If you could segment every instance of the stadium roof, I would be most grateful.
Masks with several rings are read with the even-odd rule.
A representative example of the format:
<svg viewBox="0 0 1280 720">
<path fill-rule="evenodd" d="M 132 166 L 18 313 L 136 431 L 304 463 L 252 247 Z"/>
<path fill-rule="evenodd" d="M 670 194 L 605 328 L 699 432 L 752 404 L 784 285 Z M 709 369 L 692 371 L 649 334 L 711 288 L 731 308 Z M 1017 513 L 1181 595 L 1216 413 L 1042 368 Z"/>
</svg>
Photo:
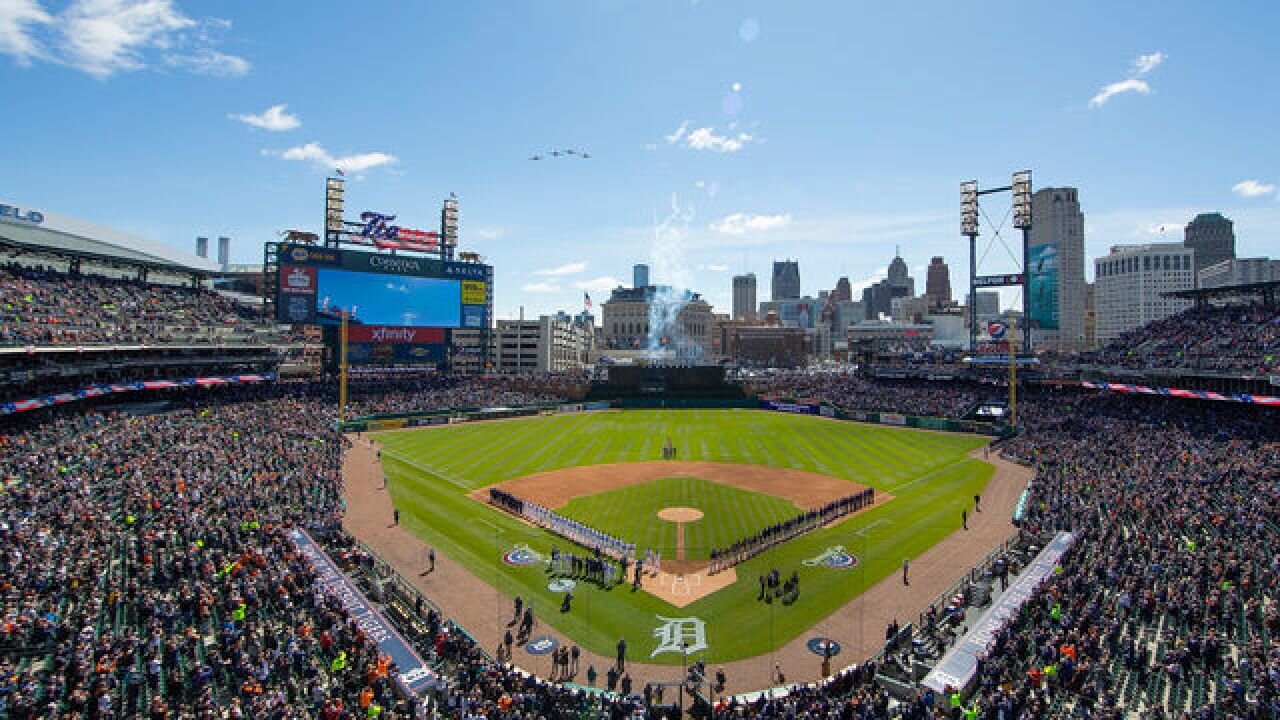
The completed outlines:
<svg viewBox="0 0 1280 720">
<path fill-rule="evenodd" d="M 1280 281 L 1268 281 L 1263 282 L 1165 292 L 1163 296 L 1194 300 L 1206 300 L 1248 296 L 1253 295 L 1272 295 L 1280 290 Z"/>
<path fill-rule="evenodd" d="M 201 274 L 218 273 L 221 268 L 216 262 L 134 235 L 52 212 L 31 210 L 27 206 L 11 205 L 0 199 L 0 207 L 7 211 L 0 214 L 0 243 L 22 249 L 119 263 L 149 268 Z"/>
</svg>

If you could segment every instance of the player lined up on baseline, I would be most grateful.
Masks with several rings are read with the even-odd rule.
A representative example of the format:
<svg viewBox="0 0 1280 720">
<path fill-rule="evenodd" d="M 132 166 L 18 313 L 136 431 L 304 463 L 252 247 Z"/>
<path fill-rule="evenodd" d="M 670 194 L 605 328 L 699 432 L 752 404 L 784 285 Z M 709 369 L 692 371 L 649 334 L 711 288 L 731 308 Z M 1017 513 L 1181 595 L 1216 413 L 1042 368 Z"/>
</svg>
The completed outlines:
<svg viewBox="0 0 1280 720">
<path fill-rule="evenodd" d="M 628 543 L 582 523 L 560 515 L 535 503 L 521 499 L 512 494 L 495 488 L 490 488 L 490 502 L 511 513 L 516 514 L 554 533 L 583 546 L 597 549 L 604 554 L 614 558 L 635 557 L 636 547 L 634 543 Z"/>
<path fill-rule="evenodd" d="M 832 521 L 870 506 L 874 501 L 874 488 L 867 488 L 861 491 L 829 502 L 821 507 L 796 516 L 786 521 L 769 526 L 750 536 L 739 540 L 724 548 L 712 548 L 709 573 L 715 573 L 729 568 L 748 559 L 773 546 L 797 536 L 817 529 Z"/>
</svg>

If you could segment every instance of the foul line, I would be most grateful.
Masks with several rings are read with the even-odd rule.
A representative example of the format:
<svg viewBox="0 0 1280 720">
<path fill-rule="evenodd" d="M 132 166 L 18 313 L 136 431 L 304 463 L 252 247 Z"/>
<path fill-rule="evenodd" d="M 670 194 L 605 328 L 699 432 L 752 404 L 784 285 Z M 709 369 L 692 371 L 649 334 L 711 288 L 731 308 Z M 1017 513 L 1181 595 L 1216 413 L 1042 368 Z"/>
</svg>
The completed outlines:
<svg viewBox="0 0 1280 720">
<path fill-rule="evenodd" d="M 397 461 L 414 468 L 444 480 L 467 492 L 471 492 L 474 488 L 470 487 L 461 477 L 445 471 L 437 469 L 429 465 L 412 460 L 398 452 L 394 451 L 389 452 L 384 449 L 383 456 Z"/>
</svg>

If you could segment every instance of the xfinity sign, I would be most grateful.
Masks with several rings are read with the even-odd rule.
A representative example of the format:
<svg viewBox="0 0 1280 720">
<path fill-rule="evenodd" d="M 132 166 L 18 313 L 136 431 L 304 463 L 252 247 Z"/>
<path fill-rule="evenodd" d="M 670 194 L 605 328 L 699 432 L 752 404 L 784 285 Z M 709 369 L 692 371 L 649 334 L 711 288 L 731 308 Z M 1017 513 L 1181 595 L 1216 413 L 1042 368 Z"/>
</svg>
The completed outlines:
<svg viewBox="0 0 1280 720">
<path fill-rule="evenodd" d="M 10 205 L 0 204 L 0 219 L 19 221 L 34 224 L 40 224 L 44 222 L 44 215 L 40 211 L 34 210 L 25 210 L 21 207 Z"/>
</svg>

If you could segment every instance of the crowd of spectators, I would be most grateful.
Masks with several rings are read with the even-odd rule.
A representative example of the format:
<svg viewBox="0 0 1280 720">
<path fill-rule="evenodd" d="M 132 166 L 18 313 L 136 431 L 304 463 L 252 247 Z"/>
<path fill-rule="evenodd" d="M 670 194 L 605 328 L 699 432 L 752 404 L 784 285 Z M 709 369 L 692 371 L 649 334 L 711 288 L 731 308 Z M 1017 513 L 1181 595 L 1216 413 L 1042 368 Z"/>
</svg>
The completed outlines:
<svg viewBox="0 0 1280 720">
<path fill-rule="evenodd" d="M 285 533 L 292 527 L 307 527 L 321 536 L 334 533 L 341 519 L 340 459 L 345 442 L 330 423 L 332 414 L 319 401 L 255 389 L 238 391 L 217 402 L 208 394 L 195 395 L 170 412 L 145 416 L 87 413 L 7 423 L 3 433 L 0 581 L 3 598 L 3 625 L 0 629 L 0 715 L 10 718 L 223 718 L 319 718 L 325 705 L 382 704 L 394 718 L 396 705 L 385 662 L 333 599 L 322 593 Z"/>
<path fill-rule="evenodd" d="M 1280 717 L 1280 619 L 1276 591 L 1280 552 L 1280 416 L 1268 408 L 1078 393 L 1047 393 L 1031 398 L 1025 406 L 1026 432 L 1004 445 L 1003 452 L 1036 467 L 1025 526 L 1033 530 L 1066 529 L 1078 534 L 1075 546 L 1017 619 L 994 638 L 980 670 L 979 704 L 992 718 L 1012 708 L 1033 708 L 1037 717 L 1064 705 L 1082 708 L 1081 717 L 1122 717 L 1121 707 L 1145 717 Z"/>
<path fill-rule="evenodd" d="M 8 264 L 0 267 L 0 345 L 56 345 L 212 343 L 248 342 L 275 336 L 275 328 L 261 319 L 261 312 L 209 290 L 149 283 L 135 279 L 87 275 L 73 275 L 48 268 Z"/>
<path fill-rule="evenodd" d="M 1151 323 L 1122 335 L 1097 352 L 1086 354 L 1082 359 L 1085 363 L 1140 369 L 1173 368 L 1235 373 L 1254 373 L 1263 374 L 1280 370 L 1280 308 L 1255 304 L 1194 308 Z"/>
<path fill-rule="evenodd" d="M 924 383 L 916 381 L 875 380 L 845 372 L 784 371 L 769 377 L 751 379 L 748 384 L 752 390 L 762 395 L 777 395 L 795 399 L 809 398 L 831 403 L 842 408 L 867 412 L 889 412 L 931 417 L 964 418 L 982 401 L 1001 399 L 1006 390 L 965 383 Z"/>
<path fill-rule="evenodd" d="M 1092 718 L 1280 718 L 1280 560 L 1280 414 L 1263 407 L 1027 387 L 1020 398 L 1021 434 L 1001 445 L 1005 455 L 1036 468 L 1024 528 L 1034 535 L 1061 529 L 1076 532 L 1076 544 L 1014 622 L 997 634 L 979 663 L 978 691 L 962 711 L 983 718 L 1087 717 Z M 794 373 L 772 377 L 767 389 L 794 398 L 816 398 L 850 408 L 957 417 L 978 400 L 998 400 L 999 389 L 957 382 L 873 381 L 847 375 Z M 947 697 L 924 694 L 899 709 L 904 718 L 954 717 Z M 1238 307 L 1234 316 L 1242 325 L 1244 342 L 1268 342 L 1276 324 L 1267 314 L 1240 316 Z"/>
<path fill-rule="evenodd" d="M 545 403 L 565 402 L 566 398 L 554 385 L 555 377 L 523 376 L 454 376 L 433 374 L 419 377 L 373 377 L 349 382 L 348 415 L 352 417 L 446 410 L 506 407 Z"/>
</svg>

